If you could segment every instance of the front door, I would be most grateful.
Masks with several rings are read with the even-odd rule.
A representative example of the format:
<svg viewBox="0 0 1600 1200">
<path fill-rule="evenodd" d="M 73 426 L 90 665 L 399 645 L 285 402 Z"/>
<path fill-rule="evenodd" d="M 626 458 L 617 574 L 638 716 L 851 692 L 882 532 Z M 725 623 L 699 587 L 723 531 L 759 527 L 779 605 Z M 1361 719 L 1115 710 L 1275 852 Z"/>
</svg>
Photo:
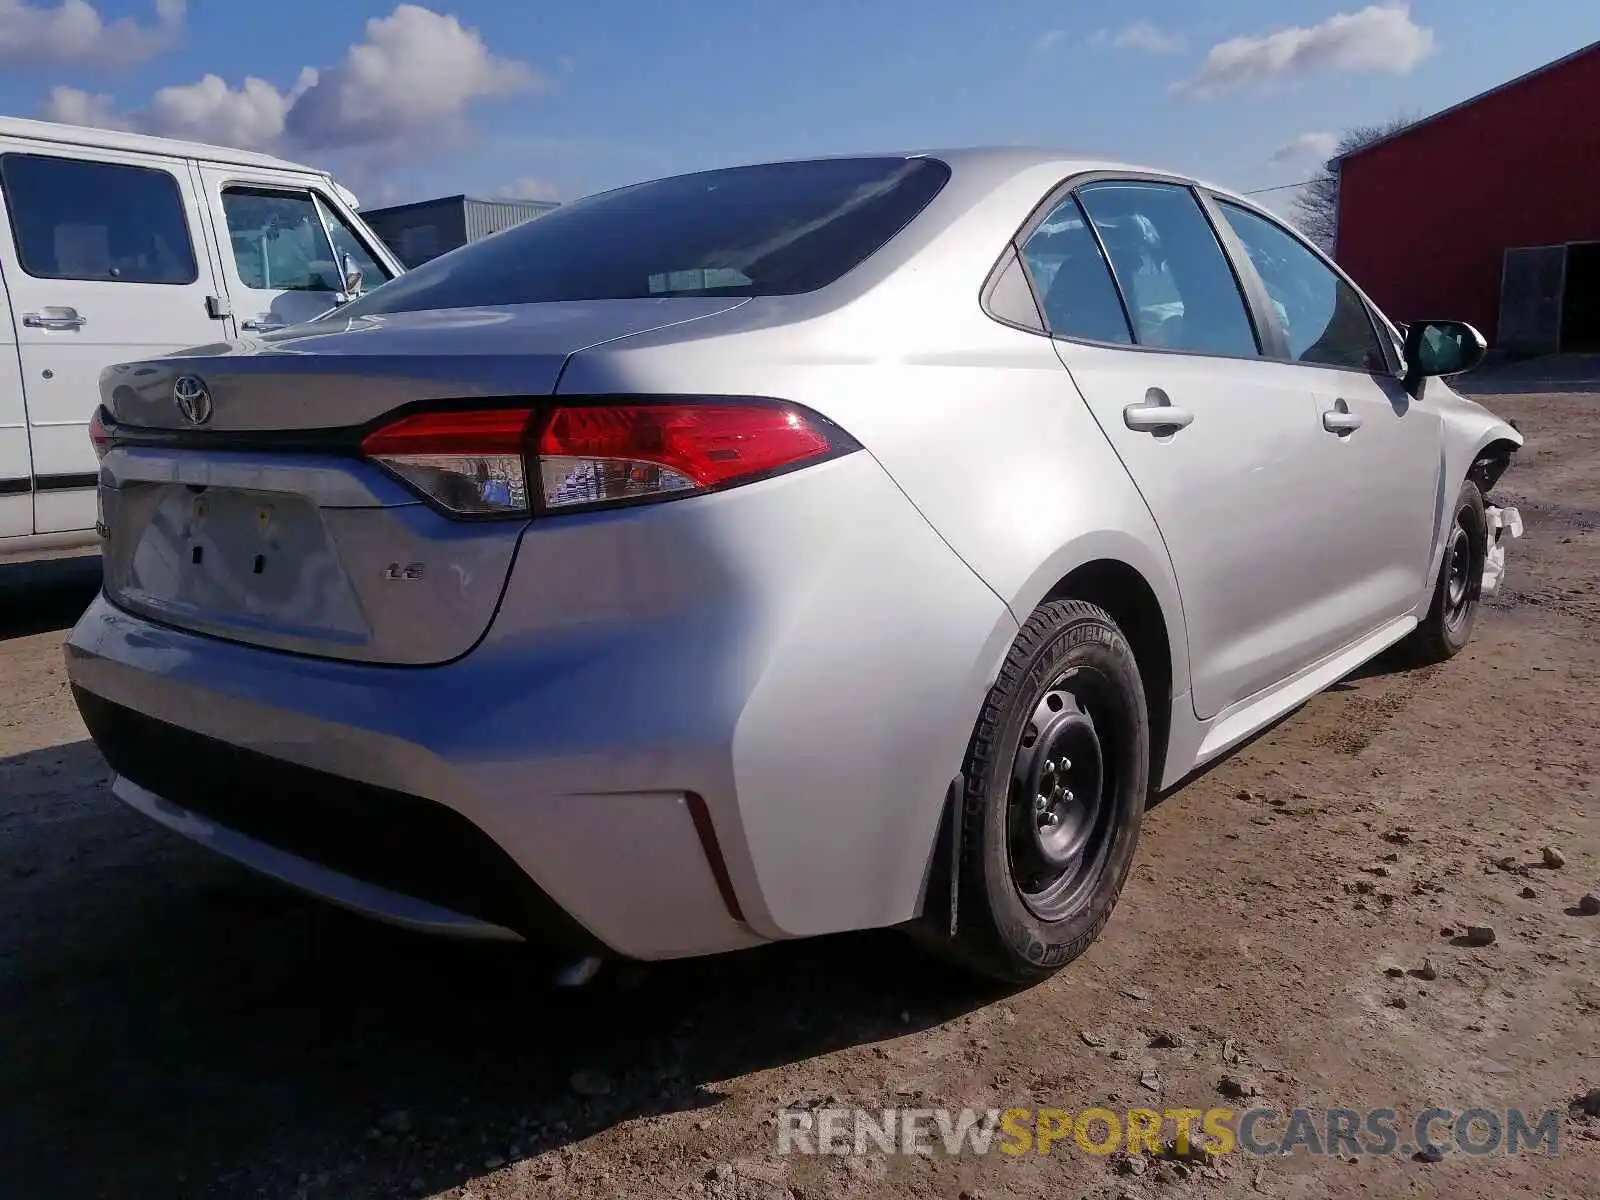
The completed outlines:
<svg viewBox="0 0 1600 1200">
<path fill-rule="evenodd" d="M 0 189 L 8 235 L 0 238 L 0 263 L 13 309 L 32 461 L 35 531 L 45 533 L 90 529 L 95 523 L 96 460 L 86 428 L 99 402 L 98 378 L 103 367 L 220 340 L 227 330 L 209 315 L 208 298 L 218 294 L 203 236 L 203 220 L 187 182 L 188 166 L 183 159 L 54 146 L 42 153 L 30 143 L 0 139 Z"/>
<path fill-rule="evenodd" d="M 337 304 L 344 291 L 341 259 L 348 253 L 363 273 L 363 287 L 369 291 L 390 276 L 326 199 L 298 179 L 255 173 L 247 175 L 221 166 L 201 166 L 200 175 L 222 252 L 222 268 L 240 332 L 245 335 L 268 332 L 312 319 Z"/>
<path fill-rule="evenodd" d="M 1062 361 L 1149 507 L 1164 537 L 1180 590 L 1187 633 L 1195 713 L 1205 719 L 1292 675 L 1327 651 L 1330 634 L 1313 579 L 1319 527 L 1335 519 L 1327 498 L 1304 487 L 1304 467 L 1319 448 L 1314 400 L 1289 367 L 1263 360 L 1250 314 L 1216 235 L 1190 188 L 1169 183 L 1117 180 L 1084 185 L 1046 218 L 1022 249 Z"/>
<path fill-rule="evenodd" d="M 1382 332 L 1363 298 L 1347 280 L 1297 237 L 1266 216 L 1221 199 L 1217 207 L 1238 238 L 1267 293 L 1291 368 L 1315 402 L 1320 446 L 1306 464 L 1304 486 L 1335 505 L 1340 519 L 1321 530 L 1320 583 L 1328 612 L 1341 645 L 1411 611 L 1427 593 L 1431 555 L 1442 506 L 1455 498 L 1441 495 L 1443 421 L 1437 409 L 1410 396 L 1396 377 L 1392 338 Z"/>
</svg>

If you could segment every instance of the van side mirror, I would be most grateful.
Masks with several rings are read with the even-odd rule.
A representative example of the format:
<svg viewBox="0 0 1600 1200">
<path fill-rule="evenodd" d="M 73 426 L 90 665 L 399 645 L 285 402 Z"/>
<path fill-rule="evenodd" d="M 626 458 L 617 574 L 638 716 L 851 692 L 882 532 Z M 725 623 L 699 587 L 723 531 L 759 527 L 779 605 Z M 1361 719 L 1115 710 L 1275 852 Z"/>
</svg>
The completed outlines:
<svg viewBox="0 0 1600 1200">
<path fill-rule="evenodd" d="M 1405 330 L 1404 354 L 1406 366 L 1404 384 L 1408 391 L 1415 392 L 1425 378 L 1458 375 L 1472 370 L 1482 363 L 1487 353 L 1487 341 L 1480 332 L 1465 322 L 1445 320 L 1411 322 Z"/>
<path fill-rule="evenodd" d="M 343 283 L 343 291 L 345 301 L 353 300 L 359 297 L 362 291 L 364 273 L 347 251 L 341 257 L 341 271 Z"/>
</svg>

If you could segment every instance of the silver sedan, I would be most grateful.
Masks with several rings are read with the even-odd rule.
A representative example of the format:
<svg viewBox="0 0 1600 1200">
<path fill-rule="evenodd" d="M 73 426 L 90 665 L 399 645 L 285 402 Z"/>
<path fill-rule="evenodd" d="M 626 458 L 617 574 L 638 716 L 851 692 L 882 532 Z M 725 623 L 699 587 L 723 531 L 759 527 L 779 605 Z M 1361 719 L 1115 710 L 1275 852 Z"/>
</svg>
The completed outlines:
<svg viewBox="0 0 1600 1200">
<path fill-rule="evenodd" d="M 790 161 L 673 177 L 597 195 L 431 262 L 304 326 L 106 371 L 96 421 L 106 579 L 65 651 L 78 704 L 127 804 L 222 853 L 350 908 L 425 931 L 566 944 L 578 958 L 697 956 L 836 931 L 901 925 L 969 968 L 1010 981 L 1038 979 L 1079 954 L 1106 924 L 1133 860 L 1145 802 L 1396 642 L 1432 662 L 1463 648 L 1521 522 L 1485 498 L 1523 438 L 1445 383 L 1482 359 L 1483 338 L 1456 321 L 1393 325 L 1333 263 L 1248 199 L 1173 174 L 1010 149 Z"/>
</svg>

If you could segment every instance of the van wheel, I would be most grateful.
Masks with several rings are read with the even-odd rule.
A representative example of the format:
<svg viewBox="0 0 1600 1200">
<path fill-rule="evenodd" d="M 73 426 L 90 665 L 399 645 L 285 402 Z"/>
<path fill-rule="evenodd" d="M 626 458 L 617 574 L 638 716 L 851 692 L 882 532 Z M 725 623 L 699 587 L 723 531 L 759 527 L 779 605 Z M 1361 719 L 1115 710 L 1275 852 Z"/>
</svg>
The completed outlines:
<svg viewBox="0 0 1600 1200">
<path fill-rule="evenodd" d="M 1149 724 L 1140 671 L 1126 637 L 1106 612 L 1085 602 L 1049 602 L 1034 612 L 1019 632 L 975 728 L 965 766 L 956 935 L 946 951 L 967 969 L 1011 984 L 1046 978 L 1092 944 L 1112 912 L 1132 863 L 1146 800 L 1150 765 Z"/>
<path fill-rule="evenodd" d="M 1469 641 L 1477 619 L 1487 548 L 1487 528 L 1484 500 L 1477 486 L 1468 480 L 1460 490 L 1430 608 L 1425 619 L 1411 635 L 1409 649 L 1418 664 L 1440 663 L 1460 652 Z"/>
</svg>

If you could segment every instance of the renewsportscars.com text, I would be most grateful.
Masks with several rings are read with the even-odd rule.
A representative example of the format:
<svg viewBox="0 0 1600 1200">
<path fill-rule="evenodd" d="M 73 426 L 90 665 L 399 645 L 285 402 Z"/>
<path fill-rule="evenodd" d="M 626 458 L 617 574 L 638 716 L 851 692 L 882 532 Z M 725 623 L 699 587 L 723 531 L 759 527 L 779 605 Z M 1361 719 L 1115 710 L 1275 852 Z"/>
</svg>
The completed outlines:
<svg viewBox="0 0 1600 1200">
<path fill-rule="evenodd" d="M 782 1154 L 866 1155 L 871 1153 L 1013 1155 L 1079 1152 L 1093 1155 L 1178 1153 L 1233 1154 L 1273 1157 L 1301 1152 L 1307 1155 L 1346 1157 L 1457 1153 L 1476 1156 L 1559 1152 L 1560 1115 L 1554 1110 L 1530 1112 L 1515 1108 L 1425 1109 L 1407 1121 L 1393 1108 L 1270 1109 L 1113 1109 L 1094 1107 L 1078 1110 L 1016 1107 L 1005 1109 L 894 1108 L 875 1110 L 836 1107 L 780 1110 L 777 1115 L 777 1151 Z"/>
</svg>

